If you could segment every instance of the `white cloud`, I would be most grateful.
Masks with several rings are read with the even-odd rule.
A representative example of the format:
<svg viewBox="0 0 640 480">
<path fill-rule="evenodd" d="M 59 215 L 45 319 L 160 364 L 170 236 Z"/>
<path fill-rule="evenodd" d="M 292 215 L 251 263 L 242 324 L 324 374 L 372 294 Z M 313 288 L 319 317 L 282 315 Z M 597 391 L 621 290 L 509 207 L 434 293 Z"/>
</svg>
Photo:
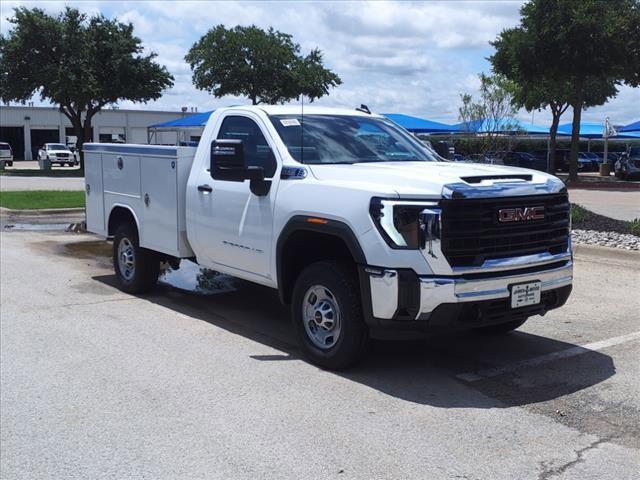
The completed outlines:
<svg viewBox="0 0 640 480">
<path fill-rule="evenodd" d="M 229 26 L 254 24 L 263 28 L 270 26 L 291 34 L 305 52 L 317 47 L 323 51 L 325 64 L 341 76 L 343 84 L 317 102 L 326 105 L 355 106 L 365 103 L 375 111 L 401 112 L 452 123 L 456 122 L 460 92 L 475 93 L 479 85 L 477 74 L 490 68 L 485 58 L 491 54 L 489 43 L 503 29 L 517 24 L 522 1 L 362 2 L 244 2 L 166 1 L 20 2 L 3 0 L 0 4 L 3 19 L 0 24 L 3 33 L 7 27 L 6 17 L 16 5 L 39 6 L 50 12 L 60 11 L 66 5 L 131 22 L 148 51 L 154 51 L 175 77 L 176 84 L 158 101 L 149 103 L 145 108 L 164 109 L 197 106 L 200 111 L 224 105 L 245 103 L 246 99 L 230 97 L 216 99 L 192 86 L 190 68 L 184 60 L 184 56 L 193 43 L 209 29 L 219 24 Z M 586 120 L 601 119 L 608 115 L 617 123 L 627 123 L 638 118 L 639 90 L 624 87 L 618 97 L 604 106 L 587 110 L 583 115 Z M 547 124 L 550 118 L 547 112 L 535 112 L 535 123 Z M 530 121 L 532 115 L 521 111 L 521 118 Z M 123 102 L 121 107 L 131 107 L 130 102 Z"/>
</svg>

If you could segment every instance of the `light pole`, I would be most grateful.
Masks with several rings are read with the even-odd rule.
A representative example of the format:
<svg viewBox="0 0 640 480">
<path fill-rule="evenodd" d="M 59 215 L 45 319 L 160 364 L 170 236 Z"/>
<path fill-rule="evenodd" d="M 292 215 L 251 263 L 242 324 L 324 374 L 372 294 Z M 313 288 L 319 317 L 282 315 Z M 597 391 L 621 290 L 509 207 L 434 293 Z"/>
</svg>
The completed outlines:
<svg viewBox="0 0 640 480">
<path fill-rule="evenodd" d="M 599 167 L 599 175 L 601 176 L 610 177 L 610 166 L 608 162 L 608 139 L 610 131 L 610 127 L 609 118 L 607 117 L 604 123 L 604 132 L 603 130 L 604 144 L 603 161 Z"/>
</svg>

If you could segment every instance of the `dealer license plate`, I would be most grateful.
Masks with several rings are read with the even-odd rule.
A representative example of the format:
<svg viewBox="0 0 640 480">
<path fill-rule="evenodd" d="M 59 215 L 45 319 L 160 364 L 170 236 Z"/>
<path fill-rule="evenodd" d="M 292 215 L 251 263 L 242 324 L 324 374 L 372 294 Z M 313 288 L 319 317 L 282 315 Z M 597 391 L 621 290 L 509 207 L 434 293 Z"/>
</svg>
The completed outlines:
<svg viewBox="0 0 640 480">
<path fill-rule="evenodd" d="M 537 281 L 528 283 L 513 285 L 511 288 L 511 308 L 517 308 L 532 305 L 539 304 L 541 297 L 541 282 Z"/>
</svg>

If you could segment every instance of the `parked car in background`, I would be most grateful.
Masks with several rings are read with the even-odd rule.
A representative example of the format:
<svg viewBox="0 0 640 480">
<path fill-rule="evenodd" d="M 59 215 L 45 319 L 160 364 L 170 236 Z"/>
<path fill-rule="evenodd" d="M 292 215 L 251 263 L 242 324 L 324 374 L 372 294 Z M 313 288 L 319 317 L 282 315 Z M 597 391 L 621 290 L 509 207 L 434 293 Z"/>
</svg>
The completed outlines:
<svg viewBox="0 0 640 480">
<path fill-rule="evenodd" d="M 614 171 L 616 162 L 620 159 L 621 153 L 622 152 L 608 152 L 607 157 L 607 161 L 609 164 L 611 171 Z"/>
<path fill-rule="evenodd" d="M 569 171 L 571 151 L 568 149 L 557 149 L 556 152 L 556 169 L 565 172 Z M 597 165 L 594 170 L 594 165 L 591 159 L 587 157 L 583 156 L 579 152 L 577 161 L 578 171 L 581 172 L 593 171 L 598 169 Z"/>
<path fill-rule="evenodd" d="M 0 162 L 3 162 L 5 166 L 13 166 L 13 153 L 10 144 L 5 142 L 0 142 Z"/>
<path fill-rule="evenodd" d="M 640 176 L 640 146 L 630 147 L 628 152 L 621 155 L 615 166 L 615 176 L 623 180 L 627 180 L 638 179 Z"/>
<path fill-rule="evenodd" d="M 489 151 L 484 155 L 489 159 L 489 163 L 492 164 L 503 165 L 502 158 L 506 153 L 506 152 L 493 151 Z"/>
<path fill-rule="evenodd" d="M 468 155 L 464 158 L 471 163 L 488 164 L 492 164 L 494 163 L 492 159 L 488 156 L 484 154 L 470 154 L 472 155 Z"/>
<path fill-rule="evenodd" d="M 52 165 L 56 164 L 62 166 L 73 166 L 78 163 L 74 154 L 68 146 L 58 143 L 46 143 L 38 152 L 38 160 L 49 160 Z"/>
<path fill-rule="evenodd" d="M 597 171 L 599 170 L 599 166 L 603 161 L 603 160 L 600 156 L 593 152 L 580 152 L 579 158 L 580 157 L 581 157 L 590 161 L 591 163 L 591 170 L 593 171 Z"/>
<path fill-rule="evenodd" d="M 542 171 L 546 171 L 546 160 L 542 161 L 530 153 L 526 152 L 507 152 L 502 158 L 503 165 L 514 166 Z"/>
</svg>

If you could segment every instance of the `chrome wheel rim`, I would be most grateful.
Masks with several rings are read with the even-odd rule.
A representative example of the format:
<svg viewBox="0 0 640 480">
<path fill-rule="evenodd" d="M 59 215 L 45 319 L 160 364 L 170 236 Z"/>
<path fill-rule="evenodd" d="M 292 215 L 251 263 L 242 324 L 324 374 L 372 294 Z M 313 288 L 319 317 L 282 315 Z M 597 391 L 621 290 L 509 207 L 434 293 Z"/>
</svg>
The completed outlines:
<svg viewBox="0 0 640 480">
<path fill-rule="evenodd" d="M 341 316 L 339 307 L 336 299 L 330 290 L 323 286 L 319 285 L 315 285 L 308 289 L 304 297 L 302 308 L 302 319 L 307 336 L 316 347 L 324 350 L 329 349 L 335 345 L 339 339 L 341 328 Z"/>
<path fill-rule="evenodd" d="M 122 276 L 128 281 L 133 278 L 135 271 L 135 254 L 133 245 L 127 237 L 121 239 L 118 245 L 117 257 L 119 269 Z"/>
</svg>

